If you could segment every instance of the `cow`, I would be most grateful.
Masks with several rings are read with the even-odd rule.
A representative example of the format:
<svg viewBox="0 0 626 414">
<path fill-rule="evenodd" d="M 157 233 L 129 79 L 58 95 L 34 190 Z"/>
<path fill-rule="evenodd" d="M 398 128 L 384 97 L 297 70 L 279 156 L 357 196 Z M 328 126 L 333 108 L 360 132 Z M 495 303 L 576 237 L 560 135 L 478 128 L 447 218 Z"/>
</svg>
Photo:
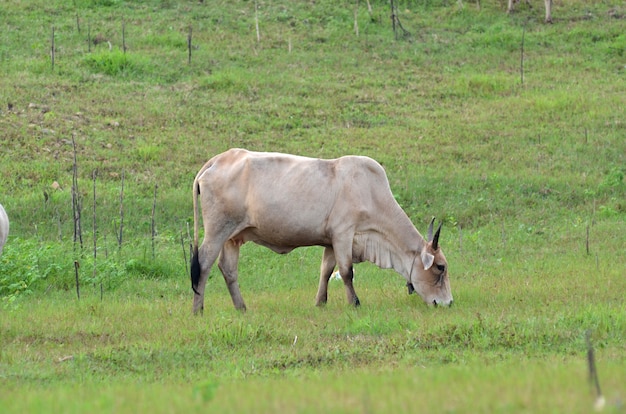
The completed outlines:
<svg viewBox="0 0 626 414">
<path fill-rule="evenodd" d="M 394 198 L 384 168 L 373 159 L 362 156 L 346 156 L 335 159 L 318 159 L 279 153 L 254 152 L 234 148 L 213 157 L 200 169 L 193 182 L 194 233 L 191 264 L 191 283 L 194 294 L 193 313 L 203 312 L 205 286 L 214 262 L 219 258 L 218 264 L 236 309 L 247 310 L 238 283 L 238 263 L 240 248 L 245 242 L 251 241 L 283 255 L 298 247 L 318 245 L 324 247 L 316 303 L 319 307 L 326 303 L 329 278 L 337 265 L 345 286 L 348 303 L 356 306 L 361 305 L 353 286 L 353 263 L 369 261 L 381 268 L 392 268 L 405 278 L 409 293 L 417 292 L 427 304 L 447 306 L 453 302 L 448 274 L 448 264 L 439 243 L 441 224 L 433 236 L 434 219 L 430 223 L 428 241 L 423 238 Z M 201 207 L 205 239 L 198 248 L 198 199 Z"/>
<path fill-rule="evenodd" d="M 552 0 L 544 0 L 545 6 L 545 23 L 552 23 L 551 9 L 552 7 Z M 519 0 L 508 0 L 508 1 L 507 13 L 510 14 L 513 10 L 513 4 L 519 2 Z M 530 5 L 530 1 L 526 0 L 529 5 Z"/>
<path fill-rule="evenodd" d="M 0 255 L 1 255 L 9 233 L 9 219 L 5 210 L 0 203 Z"/>
</svg>

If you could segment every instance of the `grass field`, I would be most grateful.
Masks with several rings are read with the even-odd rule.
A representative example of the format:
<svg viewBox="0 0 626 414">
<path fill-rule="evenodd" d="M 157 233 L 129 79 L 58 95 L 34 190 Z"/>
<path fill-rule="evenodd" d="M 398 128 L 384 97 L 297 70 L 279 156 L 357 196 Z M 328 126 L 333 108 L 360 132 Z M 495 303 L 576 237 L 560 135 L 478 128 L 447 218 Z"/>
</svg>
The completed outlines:
<svg viewBox="0 0 626 414">
<path fill-rule="evenodd" d="M 511 16 L 505 15 L 505 2 L 395 1 L 402 28 L 394 35 L 387 1 L 355 2 L 318 1 L 36 0 L 2 3 L 0 14 L 0 199 L 11 220 L 11 232 L 0 261 L 0 412 L 492 412 L 592 412 L 595 394 L 588 380 L 586 333 L 591 335 L 607 412 L 626 412 L 626 58 L 626 8 L 621 0 L 562 0 L 553 5 L 554 25 L 543 25 L 542 2 L 522 3 Z M 188 228 L 192 228 L 191 184 L 197 171 L 211 156 L 234 146 L 327 158 L 353 153 L 375 157 L 386 169 L 394 195 L 423 235 L 432 216 L 444 221 L 440 243 L 449 261 L 454 306 L 448 309 L 426 307 L 417 296 L 408 296 L 401 275 L 366 264 L 357 264 L 355 285 L 362 307 L 348 307 L 341 282 L 331 282 L 327 307 L 314 307 L 322 248 L 302 248 L 282 257 L 256 245 L 243 245 L 239 281 L 248 312 L 236 312 L 221 276 L 215 268 L 207 286 L 204 317 L 191 316 L 192 295 L 188 274 Z M 82 242 L 74 240 L 73 194 L 80 200 Z"/>
</svg>

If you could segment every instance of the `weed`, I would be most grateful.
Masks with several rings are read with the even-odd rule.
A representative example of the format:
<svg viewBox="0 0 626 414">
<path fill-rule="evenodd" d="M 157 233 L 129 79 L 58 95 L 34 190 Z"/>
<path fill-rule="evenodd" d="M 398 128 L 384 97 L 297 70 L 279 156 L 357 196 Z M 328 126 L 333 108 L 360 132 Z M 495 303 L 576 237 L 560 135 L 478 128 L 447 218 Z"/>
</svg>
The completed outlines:
<svg viewBox="0 0 626 414">
<path fill-rule="evenodd" d="M 608 171 L 607 171 L 605 176 L 603 180 L 600 185 L 600 188 L 613 189 L 624 188 L 624 183 L 625 169 L 620 167 L 613 167 Z"/>
<path fill-rule="evenodd" d="M 58 250 L 55 246 L 48 244 L 40 244 L 32 240 L 22 240 L 18 238 L 12 238 L 9 244 L 5 246 L 0 262 L 0 297 L 5 305 L 12 305 L 21 295 L 32 293 L 34 288 L 43 281 L 49 279 L 53 280 L 59 277 L 61 271 L 61 267 L 56 260 L 56 254 Z"/>
<path fill-rule="evenodd" d="M 98 52 L 87 56 L 84 61 L 86 65 L 95 73 L 99 73 L 111 76 L 127 75 L 137 69 L 137 67 L 127 55 L 121 51 L 115 50 L 116 51 L 104 52 Z"/>
</svg>

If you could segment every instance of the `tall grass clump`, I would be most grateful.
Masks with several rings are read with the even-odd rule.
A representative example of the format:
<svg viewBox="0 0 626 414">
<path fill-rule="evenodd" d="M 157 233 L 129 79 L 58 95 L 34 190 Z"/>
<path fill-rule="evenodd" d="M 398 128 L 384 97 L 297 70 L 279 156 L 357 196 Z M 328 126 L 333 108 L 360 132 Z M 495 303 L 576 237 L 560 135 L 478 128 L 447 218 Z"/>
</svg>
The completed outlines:
<svg viewBox="0 0 626 414">
<path fill-rule="evenodd" d="M 32 294 L 35 289 L 40 288 L 47 282 L 58 280 L 63 274 L 62 267 L 58 261 L 60 251 L 59 246 L 53 243 L 41 243 L 35 240 L 29 239 L 12 238 L 6 246 L 0 259 L 0 299 L 4 305 L 10 305 L 23 295 Z"/>
<path fill-rule="evenodd" d="M 130 59 L 128 55 L 118 50 L 110 51 L 97 52 L 87 56 L 84 60 L 87 66 L 95 73 L 104 74 L 110 76 L 130 75 L 138 72 L 139 66 Z"/>
</svg>

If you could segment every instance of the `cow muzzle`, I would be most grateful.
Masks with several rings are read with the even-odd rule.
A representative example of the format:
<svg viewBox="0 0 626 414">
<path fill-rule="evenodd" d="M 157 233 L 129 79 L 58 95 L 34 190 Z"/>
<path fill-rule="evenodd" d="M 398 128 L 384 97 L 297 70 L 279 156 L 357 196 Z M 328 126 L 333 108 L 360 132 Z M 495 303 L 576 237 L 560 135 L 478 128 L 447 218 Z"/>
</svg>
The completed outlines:
<svg viewBox="0 0 626 414">
<path fill-rule="evenodd" d="M 444 301 L 440 300 L 439 301 L 435 299 L 432 301 L 432 305 L 435 307 L 441 306 L 448 307 L 452 306 L 453 302 L 452 298 L 448 301 Z"/>
</svg>

